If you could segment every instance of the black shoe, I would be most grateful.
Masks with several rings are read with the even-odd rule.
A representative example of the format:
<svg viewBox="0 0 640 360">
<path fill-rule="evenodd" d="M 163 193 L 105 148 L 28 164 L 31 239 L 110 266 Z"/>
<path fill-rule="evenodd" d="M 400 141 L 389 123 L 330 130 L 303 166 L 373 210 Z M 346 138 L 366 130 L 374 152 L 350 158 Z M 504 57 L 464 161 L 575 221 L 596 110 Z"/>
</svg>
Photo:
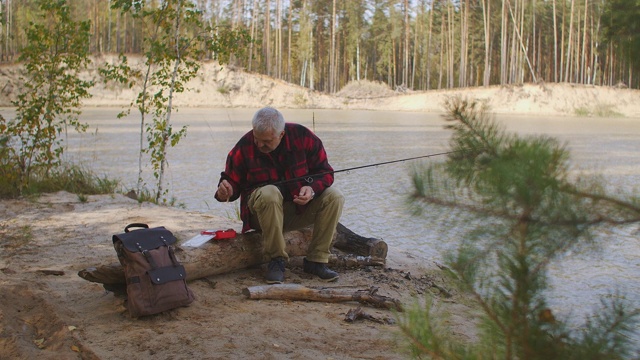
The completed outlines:
<svg viewBox="0 0 640 360">
<path fill-rule="evenodd" d="M 317 262 L 309 261 L 305 258 L 303 261 L 303 272 L 311 274 L 318 276 L 322 280 L 328 282 L 334 281 L 338 279 L 339 275 L 338 273 L 328 268 L 326 264 Z"/>
<path fill-rule="evenodd" d="M 269 263 L 267 268 L 267 272 L 265 276 L 266 282 L 269 284 L 280 284 L 284 282 L 285 262 L 284 258 L 280 257 L 272 259 Z"/>
</svg>

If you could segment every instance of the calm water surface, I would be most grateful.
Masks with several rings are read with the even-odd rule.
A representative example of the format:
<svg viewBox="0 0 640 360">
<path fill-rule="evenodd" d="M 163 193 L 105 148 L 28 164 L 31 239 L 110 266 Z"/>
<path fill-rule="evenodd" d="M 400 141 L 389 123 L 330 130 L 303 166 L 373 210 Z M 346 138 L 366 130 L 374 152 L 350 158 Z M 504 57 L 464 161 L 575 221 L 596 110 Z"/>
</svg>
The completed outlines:
<svg viewBox="0 0 640 360">
<path fill-rule="evenodd" d="M 287 121 L 302 123 L 316 132 L 323 140 L 331 163 L 336 170 L 446 151 L 450 132 L 443 129 L 444 122 L 439 114 L 426 113 L 317 110 L 282 110 Z M 346 201 L 341 222 L 359 234 L 384 239 L 391 247 L 424 259 L 426 263 L 441 260 L 441 251 L 451 249 L 461 230 L 455 228 L 443 229 L 438 223 L 409 215 L 403 197 L 409 187 L 408 170 L 414 161 L 372 167 L 336 174 L 336 185 L 345 193 Z M 250 122 L 255 109 L 182 109 L 173 116 L 174 126 L 188 125 L 188 135 L 177 147 L 170 150 L 167 177 L 170 193 L 189 209 L 202 211 L 220 216 L 234 216 L 237 203 L 219 203 L 212 197 L 227 153 L 239 138 L 250 129 Z M 597 250 L 585 249 L 569 254 L 559 263 L 552 265 L 550 302 L 555 313 L 562 315 L 583 315 L 599 304 L 600 298 L 618 289 L 638 307 L 640 302 L 640 231 L 637 225 L 626 227 L 599 231 L 598 236 L 604 245 Z M 510 130 L 523 134 L 547 134 L 565 141 L 571 152 L 575 171 L 603 175 L 614 191 L 621 189 L 638 191 L 640 180 L 640 119 L 541 118 L 510 116 L 497 118 Z M 87 109 L 81 117 L 90 124 L 89 132 L 81 135 L 69 134 L 67 155 L 71 160 L 85 164 L 98 173 L 121 179 L 124 186 L 134 189 L 137 176 L 139 137 L 138 116 L 116 120 L 117 109 Z"/>
</svg>

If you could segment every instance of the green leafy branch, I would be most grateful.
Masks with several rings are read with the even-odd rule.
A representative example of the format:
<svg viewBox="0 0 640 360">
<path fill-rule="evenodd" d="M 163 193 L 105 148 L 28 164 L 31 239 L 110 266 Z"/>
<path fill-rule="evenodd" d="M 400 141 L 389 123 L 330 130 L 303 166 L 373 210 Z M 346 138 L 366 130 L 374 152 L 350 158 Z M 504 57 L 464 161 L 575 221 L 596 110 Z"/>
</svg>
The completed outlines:
<svg viewBox="0 0 640 360">
<path fill-rule="evenodd" d="M 90 30 L 90 21 L 77 22 L 72 20 L 68 4 L 65 0 L 37 0 L 39 12 L 35 20 L 30 22 L 25 31 L 29 44 L 21 50 L 19 60 L 24 63 L 24 72 L 22 78 L 24 89 L 13 103 L 16 108 L 15 118 L 10 121 L 0 118 L 0 130 L 7 145 L 5 153 L 7 157 L 3 166 L 15 163 L 17 176 L 15 180 L 20 192 L 28 186 L 34 174 L 46 175 L 59 164 L 64 150 L 62 136 L 70 128 L 79 132 L 84 132 L 88 126 L 78 120 L 82 99 L 90 97 L 89 89 L 94 85 L 93 81 L 81 79 L 78 73 L 89 66 L 88 49 Z"/>
<path fill-rule="evenodd" d="M 144 70 L 136 70 L 128 63 L 126 57 L 121 55 L 119 65 L 107 65 L 101 73 L 106 81 L 116 81 L 131 87 L 141 82 L 141 88 L 131 106 L 137 108 L 140 114 L 140 142 L 138 184 L 138 194 L 143 190 L 142 157 L 145 153 L 149 155 L 153 174 L 156 180 L 155 198 L 157 203 L 168 194 L 163 181 L 168 161 L 168 148 L 176 146 L 187 133 L 187 126 L 175 131 L 171 121 L 171 116 L 174 109 L 173 100 L 175 95 L 188 91 L 187 85 L 189 81 L 196 77 L 200 67 L 200 60 L 209 54 L 221 62 L 228 61 L 232 53 L 242 54 L 245 44 L 251 40 L 245 31 L 214 28 L 205 24 L 202 19 L 202 12 L 198 10 L 193 2 L 180 0 L 165 1 L 159 4 L 153 2 L 118 0 L 111 6 L 141 21 L 145 30 Z M 151 116 L 151 121 L 146 121 L 147 114 Z"/>
</svg>

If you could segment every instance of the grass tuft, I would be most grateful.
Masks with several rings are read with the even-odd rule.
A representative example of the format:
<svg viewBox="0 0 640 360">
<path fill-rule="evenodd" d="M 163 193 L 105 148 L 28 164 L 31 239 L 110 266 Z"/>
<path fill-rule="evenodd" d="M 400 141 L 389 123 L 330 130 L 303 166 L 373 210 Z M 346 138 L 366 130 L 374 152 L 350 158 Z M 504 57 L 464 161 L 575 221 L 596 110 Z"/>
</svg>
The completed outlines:
<svg viewBox="0 0 640 360">
<path fill-rule="evenodd" d="M 17 174 L 13 174 L 10 168 L 4 167 L 2 172 L 8 176 L 3 176 L 0 180 L 0 198 L 15 198 L 19 196 L 28 196 L 61 191 L 66 191 L 78 195 L 80 201 L 87 201 L 86 195 L 115 193 L 119 186 L 119 181 L 103 177 L 98 176 L 90 170 L 78 165 L 70 164 L 64 164 L 51 171 L 33 174 L 28 186 L 20 191 L 17 181 L 18 177 Z"/>
</svg>

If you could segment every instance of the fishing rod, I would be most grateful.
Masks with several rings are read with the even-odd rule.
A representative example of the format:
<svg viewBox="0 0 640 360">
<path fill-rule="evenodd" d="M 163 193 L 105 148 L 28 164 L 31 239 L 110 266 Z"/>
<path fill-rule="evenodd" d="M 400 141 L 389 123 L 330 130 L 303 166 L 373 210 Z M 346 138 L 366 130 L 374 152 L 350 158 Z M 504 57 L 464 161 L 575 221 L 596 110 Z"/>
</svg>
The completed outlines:
<svg viewBox="0 0 640 360">
<path fill-rule="evenodd" d="M 321 177 L 328 174 L 333 174 L 352 171 L 366 168 L 402 162 L 413 160 L 433 157 L 437 156 L 446 155 L 462 151 L 463 150 L 457 150 L 453 151 L 443 152 L 426 155 L 418 156 L 407 158 L 388 161 L 364 165 L 342 169 L 338 170 L 328 171 L 311 175 L 307 175 L 271 183 L 265 183 L 251 187 L 256 188 L 261 187 L 267 185 L 279 185 L 303 180 L 307 183 L 311 184 L 315 177 Z"/>
</svg>

